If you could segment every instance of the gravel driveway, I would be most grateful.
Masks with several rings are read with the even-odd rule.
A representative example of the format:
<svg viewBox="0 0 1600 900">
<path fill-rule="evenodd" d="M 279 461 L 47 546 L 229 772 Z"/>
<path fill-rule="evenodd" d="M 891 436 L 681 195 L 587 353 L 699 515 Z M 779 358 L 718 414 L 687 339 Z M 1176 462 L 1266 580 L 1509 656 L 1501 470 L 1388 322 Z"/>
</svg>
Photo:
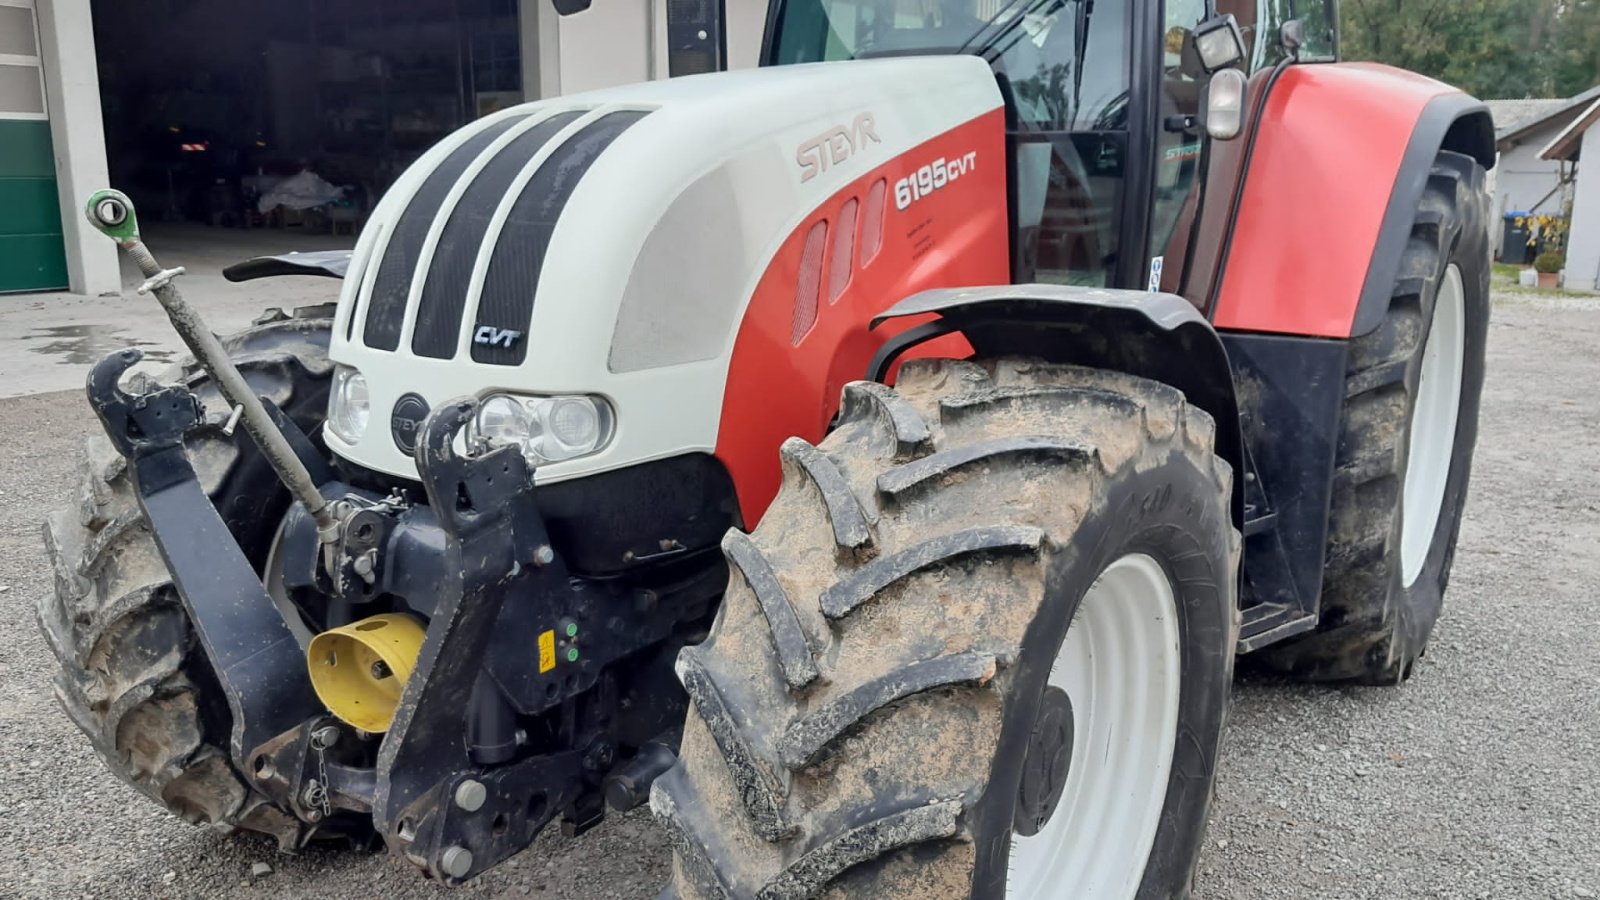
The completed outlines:
<svg viewBox="0 0 1600 900">
<path fill-rule="evenodd" d="M 1244 677 L 1238 689 L 1197 896 L 1207 898 L 1591 898 L 1600 896 L 1600 446 L 1600 302 L 1504 296 L 1497 299 L 1477 465 L 1444 619 L 1411 682 L 1399 690 L 1307 688 Z M 665 878 L 669 857 L 663 837 L 644 811 L 617 818 L 575 841 L 550 831 L 522 855 L 465 888 L 449 891 L 425 883 L 409 867 L 382 854 L 318 851 L 284 858 L 263 841 L 229 838 L 184 825 L 111 777 L 55 704 L 48 684 L 55 667 L 32 621 L 35 596 L 53 589 L 39 534 L 46 511 L 70 501 L 75 450 L 93 423 L 78 391 L 0 401 L 0 691 L 0 869 L 0 897 L 316 897 L 530 896 L 550 898 L 652 898 Z M 274 871 L 252 877 L 252 864 L 264 862 Z"/>
</svg>

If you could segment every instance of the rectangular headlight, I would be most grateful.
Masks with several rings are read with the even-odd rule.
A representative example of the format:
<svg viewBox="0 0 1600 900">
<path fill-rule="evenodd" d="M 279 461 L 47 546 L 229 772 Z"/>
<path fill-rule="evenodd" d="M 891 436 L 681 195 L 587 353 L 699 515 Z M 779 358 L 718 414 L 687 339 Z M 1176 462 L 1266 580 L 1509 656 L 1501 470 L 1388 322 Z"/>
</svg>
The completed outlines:
<svg viewBox="0 0 1600 900">
<path fill-rule="evenodd" d="M 475 443 L 481 441 L 494 445 L 509 444 L 520 446 L 526 459 L 534 466 L 586 456 L 598 451 L 608 443 L 614 431 L 614 415 L 608 403 L 602 398 L 583 395 L 536 397 L 499 393 L 484 397 L 468 430 L 468 439 Z"/>
</svg>

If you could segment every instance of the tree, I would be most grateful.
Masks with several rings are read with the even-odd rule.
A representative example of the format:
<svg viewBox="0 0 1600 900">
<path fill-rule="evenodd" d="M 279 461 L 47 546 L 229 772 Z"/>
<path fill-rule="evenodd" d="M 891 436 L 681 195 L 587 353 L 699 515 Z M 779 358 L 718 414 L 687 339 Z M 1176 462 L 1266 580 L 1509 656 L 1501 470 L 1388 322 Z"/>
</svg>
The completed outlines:
<svg viewBox="0 0 1600 900">
<path fill-rule="evenodd" d="M 1553 36 L 1551 69 L 1557 95 L 1568 96 L 1581 92 L 1600 83 L 1600 0 L 1566 0 L 1559 22 L 1559 28 Z"/>
<path fill-rule="evenodd" d="M 1600 81 L 1600 0 L 1343 0 L 1341 20 L 1345 58 L 1381 61 L 1443 80 L 1483 98 L 1559 97 L 1578 93 Z"/>
</svg>

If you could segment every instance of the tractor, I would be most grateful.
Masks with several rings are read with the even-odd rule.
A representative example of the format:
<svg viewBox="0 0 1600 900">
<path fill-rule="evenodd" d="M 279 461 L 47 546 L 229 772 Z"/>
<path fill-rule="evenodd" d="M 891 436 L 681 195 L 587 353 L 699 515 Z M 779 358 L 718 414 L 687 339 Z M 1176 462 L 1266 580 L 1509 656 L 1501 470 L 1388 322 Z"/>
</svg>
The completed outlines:
<svg viewBox="0 0 1600 900">
<path fill-rule="evenodd" d="M 87 397 L 106 434 L 90 444 L 81 494 L 45 528 L 58 588 L 39 608 L 63 706 L 118 775 L 188 821 L 273 836 L 286 851 L 317 840 L 378 841 L 436 881 L 461 884 L 511 857 L 553 820 L 578 835 L 613 811 L 649 805 L 675 847 L 669 898 L 1137 898 L 1187 895 L 1203 841 L 1236 659 L 1305 681 L 1397 685 L 1410 676 L 1442 608 L 1475 444 L 1489 305 L 1485 183 L 1494 131 L 1483 105 L 1439 82 L 1378 65 L 1339 62 L 1335 3 L 1204 0 L 773 0 L 757 70 L 717 71 L 529 103 L 482 117 L 428 150 L 388 190 L 351 252 L 262 257 L 229 269 L 230 279 L 302 274 L 343 278 L 337 305 L 270 311 L 244 332 L 215 337 L 140 238 L 135 210 L 114 190 L 89 198 L 87 216 L 135 259 L 194 358 L 159 379 L 129 372 L 140 351 L 111 354 L 88 377 Z M 717 4 L 668 4 L 706 16 L 690 37 L 723 42 Z"/>
</svg>

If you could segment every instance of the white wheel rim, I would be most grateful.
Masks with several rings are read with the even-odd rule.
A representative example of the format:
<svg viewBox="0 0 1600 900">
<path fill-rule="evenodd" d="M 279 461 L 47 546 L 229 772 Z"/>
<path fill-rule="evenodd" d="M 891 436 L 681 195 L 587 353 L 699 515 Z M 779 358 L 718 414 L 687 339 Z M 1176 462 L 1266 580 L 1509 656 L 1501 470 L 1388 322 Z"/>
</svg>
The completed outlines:
<svg viewBox="0 0 1600 900">
<path fill-rule="evenodd" d="M 1072 703 L 1074 734 L 1070 768 L 1059 802 L 1047 824 L 1034 836 L 1013 835 L 1007 896 L 1019 900 L 1070 898 L 1086 900 L 1125 900 L 1136 895 L 1157 833 L 1169 781 L 1178 721 L 1181 663 L 1175 594 L 1164 569 L 1150 556 L 1137 552 L 1121 557 L 1104 571 L 1087 592 L 1053 664 L 1048 683 L 1065 691 Z"/>
<path fill-rule="evenodd" d="M 1465 344 L 1464 282 L 1458 266 L 1449 265 L 1439 288 L 1424 349 L 1408 442 L 1406 472 L 1403 489 L 1400 557 L 1403 583 L 1409 589 L 1420 575 L 1439 522 L 1452 459 L 1460 403 Z"/>
</svg>

